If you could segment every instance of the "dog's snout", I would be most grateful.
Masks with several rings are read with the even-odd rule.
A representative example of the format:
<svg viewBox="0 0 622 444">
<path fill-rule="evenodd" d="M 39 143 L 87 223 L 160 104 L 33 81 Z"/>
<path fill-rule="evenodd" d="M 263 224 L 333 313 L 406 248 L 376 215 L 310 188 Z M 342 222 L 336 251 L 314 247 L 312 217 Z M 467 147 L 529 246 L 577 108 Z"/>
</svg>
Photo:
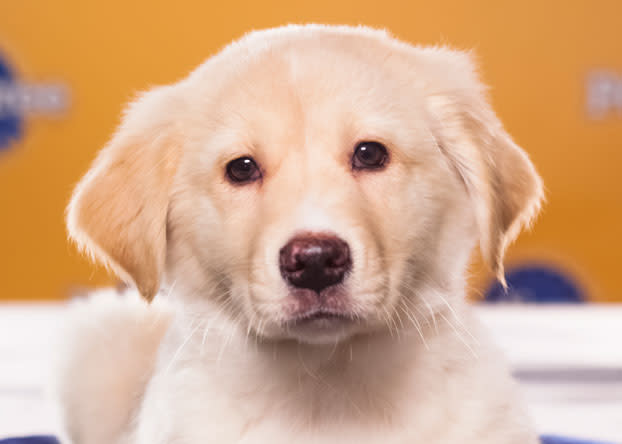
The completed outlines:
<svg viewBox="0 0 622 444">
<path fill-rule="evenodd" d="M 298 236 L 288 242 L 280 251 L 280 268 L 283 278 L 294 287 L 311 289 L 319 293 L 325 288 L 339 283 L 343 280 L 345 275 L 351 268 L 350 250 L 348 244 L 337 236 L 322 234 L 307 234 Z"/>
</svg>

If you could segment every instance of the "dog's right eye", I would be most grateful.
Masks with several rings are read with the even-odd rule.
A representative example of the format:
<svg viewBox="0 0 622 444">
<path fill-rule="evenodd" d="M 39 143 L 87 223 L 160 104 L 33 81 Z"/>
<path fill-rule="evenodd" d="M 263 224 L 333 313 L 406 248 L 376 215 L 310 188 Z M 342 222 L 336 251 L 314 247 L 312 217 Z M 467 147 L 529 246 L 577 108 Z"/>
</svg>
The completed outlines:
<svg viewBox="0 0 622 444">
<path fill-rule="evenodd" d="M 239 184 L 253 182 L 261 178 L 261 172 L 256 162 L 251 157 L 245 156 L 233 160 L 228 163 L 226 167 L 226 177 L 232 182 Z"/>
<path fill-rule="evenodd" d="M 381 143 L 373 141 L 366 141 L 358 144 L 355 149 L 352 159 L 352 168 L 358 170 L 368 170 L 381 169 L 386 163 L 388 156 L 386 147 Z"/>
</svg>

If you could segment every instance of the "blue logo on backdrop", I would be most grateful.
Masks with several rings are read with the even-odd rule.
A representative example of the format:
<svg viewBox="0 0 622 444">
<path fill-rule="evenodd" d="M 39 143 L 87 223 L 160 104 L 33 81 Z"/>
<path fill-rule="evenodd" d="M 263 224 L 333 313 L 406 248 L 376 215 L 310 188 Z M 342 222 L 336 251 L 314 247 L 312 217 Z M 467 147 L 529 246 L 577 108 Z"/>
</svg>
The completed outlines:
<svg viewBox="0 0 622 444">
<path fill-rule="evenodd" d="M 22 129 L 22 121 L 21 117 L 16 111 L 4 106 L 6 100 L 0 100 L 0 150 L 7 148 L 10 144 L 20 136 Z M 0 89 L 7 90 L 14 86 L 14 77 L 10 68 L 0 56 Z"/>
<path fill-rule="evenodd" d="M 68 100 L 67 88 L 62 84 L 42 83 L 27 83 L 18 81 L 14 72 L 0 53 L 0 151 L 7 149 L 23 135 L 24 121 L 27 116 L 34 115 L 44 115 L 48 116 L 62 113 L 67 108 Z"/>
<path fill-rule="evenodd" d="M 539 264 L 525 264 L 509 270 L 506 274 L 507 290 L 502 287 L 500 283 L 494 282 L 488 290 L 484 299 L 488 302 L 513 302 L 536 303 L 580 303 L 587 300 L 586 295 L 581 287 L 570 274 L 551 265 Z"/>
</svg>

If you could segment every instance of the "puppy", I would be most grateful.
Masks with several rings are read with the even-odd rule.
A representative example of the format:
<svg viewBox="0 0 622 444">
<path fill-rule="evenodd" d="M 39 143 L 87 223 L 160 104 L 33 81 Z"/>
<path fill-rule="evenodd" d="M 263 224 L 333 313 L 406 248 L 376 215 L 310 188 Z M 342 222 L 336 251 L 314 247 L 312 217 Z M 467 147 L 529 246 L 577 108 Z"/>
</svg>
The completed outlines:
<svg viewBox="0 0 622 444">
<path fill-rule="evenodd" d="M 489 105 L 469 54 L 447 49 L 414 47 L 375 29 L 311 25 L 293 26 L 251 33 L 214 55 L 182 81 L 146 92 L 130 106 L 120 127 L 76 189 L 68 209 L 68 231 L 77 244 L 136 288 L 120 296 L 113 290 L 100 291 L 73 310 L 60 363 L 58 388 L 68 439 L 77 444 L 332 443 L 537 443 L 508 371 L 465 304 L 465 268 L 476 243 L 492 270 L 503 281 L 502 259 L 507 245 L 537 212 L 542 196 L 542 184 L 526 154 L 511 140 Z"/>
</svg>

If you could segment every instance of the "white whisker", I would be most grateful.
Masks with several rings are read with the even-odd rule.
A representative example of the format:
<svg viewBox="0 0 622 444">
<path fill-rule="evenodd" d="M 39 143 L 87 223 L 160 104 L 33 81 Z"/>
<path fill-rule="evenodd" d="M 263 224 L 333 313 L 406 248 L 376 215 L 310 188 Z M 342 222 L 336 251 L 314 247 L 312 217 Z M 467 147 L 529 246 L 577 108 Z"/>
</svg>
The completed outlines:
<svg viewBox="0 0 622 444">
<path fill-rule="evenodd" d="M 175 363 L 179 355 L 188 342 L 192 337 L 197 330 L 201 324 L 197 324 L 189 333 L 173 355 L 172 359 L 171 360 L 167 366 L 164 372 L 165 374 L 168 373 L 173 364 Z"/>
</svg>

